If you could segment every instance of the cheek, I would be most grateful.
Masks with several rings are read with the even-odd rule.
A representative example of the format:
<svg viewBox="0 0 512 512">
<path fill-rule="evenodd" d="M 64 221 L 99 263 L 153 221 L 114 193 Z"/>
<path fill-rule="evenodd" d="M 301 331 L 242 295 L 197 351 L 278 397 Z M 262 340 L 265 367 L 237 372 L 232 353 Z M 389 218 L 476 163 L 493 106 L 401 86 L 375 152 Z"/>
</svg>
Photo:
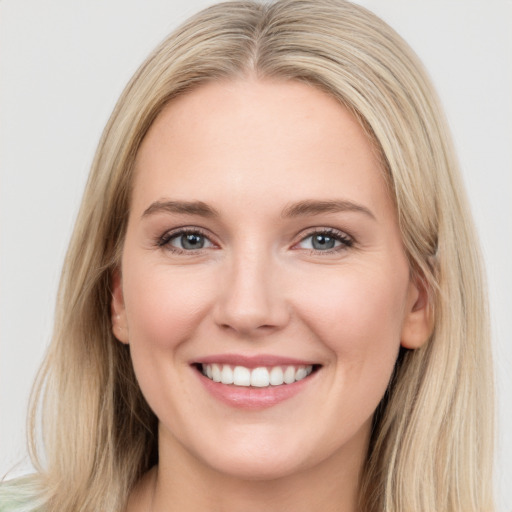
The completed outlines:
<svg viewBox="0 0 512 512">
<path fill-rule="evenodd" d="M 156 265 L 137 270 L 137 266 L 127 267 L 136 269 L 124 278 L 124 290 L 129 337 L 131 345 L 143 344 L 152 350 L 167 349 L 177 346 L 190 337 L 198 322 L 211 300 L 211 293 L 208 293 L 209 285 L 207 279 L 196 272 L 189 271 L 173 272 L 171 267 Z"/>
<path fill-rule="evenodd" d="M 295 310 L 312 338 L 312 343 L 320 343 L 329 350 L 331 356 L 326 358 L 322 394 L 325 398 L 321 411 L 332 420 L 327 424 L 328 431 L 324 437 L 329 440 L 328 447 L 334 448 L 354 435 L 371 422 L 372 417 L 386 390 L 399 352 L 401 328 L 404 316 L 408 279 L 408 269 L 406 261 L 402 268 L 395 272 L 392 266 L 371 265 L 348 266 L 321 270 L 314 275 L 304 273 L 300 288 L 295 287 Z"/>
<path fill-rule="evenodd" d="M 392 370 L 400 344 L 401 330 L 404 318 L 408 277 L 406 265 L 403 272 L 383 272 L 381 267 L 353 269 L 334 273 L 329 280 L 319 279 L 307 283 L 308 294 L 304 294 L 301 303 L 302 317 L 316 335 L 335 355 L 337 363 L 361 372 L 368 370 L 383 374 L 383 380 Z M 329 282 L 329 287 L 321 286 L 324 282 Z"/>
<path fill-rule="evenodd" d="M 182 384 L 183 370 L 188 368 L 187 360 L 183 355 L 188 341 L 193 338 L 212 300 L 213 286 L 205 273 L 181 268 L 179 272 L 169 266 L 160 263 L 152 265 L 133 256 L 122 263 L 130 270 L 123 275 L 123 287 L 131 358 L 138 383 L 149 405 L 159 417 L 168 417 L 168 424 L 176 427 L 181 400 L 193 400 L 193 396 L 187 396 L 189 388 Z M 172 392 L 180 388 L 180 393 Z"/>
<path fill-rule="evenodd" d="M 347 333 L 349 338 L 365 337 L 367 333 L 378 331 L 391 335 L 394 333 L 398 338 L 404 317 L 404 311 L 408 280 L 407 267 L 401 272 L 386 271 L 376 266 L 362 266 L 359 268 L 342 270 L 330 279 L 330 284 L 328 288 L 320 287 L 311 295 L 321 299 L 310 304 L 317 304 L 315 316 L 319 318 L 324 317 L 324 324 L 329 316 L 331 323 L 337 319 L 342 321 L 337 323 L 342 331 Z M 316 286 L 311 282 L 311 287 Z"/>
</svg>

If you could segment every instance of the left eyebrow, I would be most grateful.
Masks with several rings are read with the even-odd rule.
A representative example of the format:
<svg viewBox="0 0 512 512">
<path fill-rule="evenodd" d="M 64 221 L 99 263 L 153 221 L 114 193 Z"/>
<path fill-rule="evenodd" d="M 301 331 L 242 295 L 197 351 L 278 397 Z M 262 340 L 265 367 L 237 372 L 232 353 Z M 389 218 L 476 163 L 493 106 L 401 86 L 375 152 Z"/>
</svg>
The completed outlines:
<svg viewBox="0 0 512 512">
<path fill-rule="evenodd" d="M 219 213 L 214 209 L 202 201 L 181 201 L 167 200 L 163 200 L 155 201 L 143 212 L 142 217 L 148 216 L 152 214 L 163 212 L 174 214 L 178 214 L 195 215 L 205 217 L 218 217 Z"/>
<path fill-rule="evenodd" d="M 312 215 L 318 215 L 326 213 L 353 212 L 357 212 L 365 214 L 374 220 L 376 220 L 375 215 L 365 206 L 346 200 L 305 200 L 289 205 L 281 213 L 282 218 L 287 218 Z"/>
</svg>

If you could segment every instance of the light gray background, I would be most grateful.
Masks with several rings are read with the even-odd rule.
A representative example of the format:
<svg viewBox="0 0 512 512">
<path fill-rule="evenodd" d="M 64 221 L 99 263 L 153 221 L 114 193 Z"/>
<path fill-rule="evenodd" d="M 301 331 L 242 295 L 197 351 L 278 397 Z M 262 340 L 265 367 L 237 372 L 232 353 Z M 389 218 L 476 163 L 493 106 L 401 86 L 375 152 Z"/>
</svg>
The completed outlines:
<svg viewBox="0 0 512 512">
<path fill-rule="evenodd" d="M 21 460 L 11 475 L 21 474 L 31 468 L 25 459 L 24 426 L 27 399 L 32 382 L 50 336 L 58 276 L 88 170 L 100 133 L 123 87 L 144 57 L 173 27 L 210 2 L 203 0 L 88 0 L 3 0 L 0 4 L 0 378 L 0 477 Z M 490 292 L 499 403 L 497 482 L 499 511 L 512 511 L 512 299 L 512 21 L 512 0 L 359 0 L 393 26 L 407 40 L 423 60 L 437 86 L 455 138 L 486 261 Z"/>
</svg>

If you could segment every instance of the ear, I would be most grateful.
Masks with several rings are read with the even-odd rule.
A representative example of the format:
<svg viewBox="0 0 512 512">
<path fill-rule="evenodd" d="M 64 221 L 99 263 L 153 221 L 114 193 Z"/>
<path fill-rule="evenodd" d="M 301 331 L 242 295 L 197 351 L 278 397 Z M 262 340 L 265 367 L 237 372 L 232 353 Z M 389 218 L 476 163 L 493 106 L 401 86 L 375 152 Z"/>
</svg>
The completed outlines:
<svg viewBox="0 0 512 512">
<path fill-rule="evenodd" d="M 404 348 L 411 349 L 418 349 L 426 343 L 432 334 L 434 325 L 433 318 L 433 310 L 429 300 L 428 286 L 426 282 L 420 278 L 411 277 L 409 284 L 407 298 L 407 308 L 401 334 L 401 344 Z"/>
<path fill-rule="evenodd" d="M 123 294 L 121 273 L 119 269 L 116 269 L 113 274 L 112 287 L 111 313 L 112 329 L 114 336 L 121 342 L 127 344 L 129 343 L 126 317 L 126 313 Z"/>
</svg>

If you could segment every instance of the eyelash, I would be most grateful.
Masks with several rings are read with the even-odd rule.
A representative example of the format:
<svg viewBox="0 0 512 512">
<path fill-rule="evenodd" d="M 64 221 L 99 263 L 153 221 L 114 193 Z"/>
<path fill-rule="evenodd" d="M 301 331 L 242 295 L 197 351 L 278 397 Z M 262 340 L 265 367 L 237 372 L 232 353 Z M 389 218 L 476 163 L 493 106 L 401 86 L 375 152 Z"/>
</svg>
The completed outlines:
<svg viewBox="0 0 512 512">
<path fill-rule="evenodd" d="M 339 252 L 348 249 L 354 245 L 354 240 L 344 232 L 331 228 L 319 228 L 312 230 L 300 239 L 293 247 L 295 247 L 309 238 L 319 234 L 330 238 L 341 244 L 328 250 L 306 249 L 310 254 L 321 255 L 327 255 Z M 204 248 L 186 250 L 170 245 L 171 241 L 185 235 L 197 235 L 207 240 L 210 244 L 215 245 L 204 231 L 199 228 L 182 228 L 168 232 L 157 238 L 156 245 L 160 248 L 164 248 L 175 254 L 184 254 L 191 255 L 198 254 Z"/>
<path fill-rule="evenodd" d="M 213 245 L 208 235 L 204 231 L 199 228 L 193 227 L 195 228 L 181 228 L 173 231 L 167 232 L 157 239 L 156 244 L 159 248 L 164 248 L 176 254 L 196 254 L 200 252 L 202 248 L 194 250 L 187 250 L 172 246 L 170 243 L 172 240 L 176 239 L 185 235 L 197 235 L 202 237 L 207 240 Z"/>
<path fill-rule="evenodd" d="M 331 255 L 347 249 L 354 245 L 354 240 L 345 233 L 333 228 L 318 228 L 309 232 L 306 236 L 302 237 L 298 243 L 295 246 L 314 236 L 322 235 L 335 240 L 336 242 L 340 242 L 339 246 L 324 250 L 309 249 L 310 254 L 317 255 Z"/>
</svg>

